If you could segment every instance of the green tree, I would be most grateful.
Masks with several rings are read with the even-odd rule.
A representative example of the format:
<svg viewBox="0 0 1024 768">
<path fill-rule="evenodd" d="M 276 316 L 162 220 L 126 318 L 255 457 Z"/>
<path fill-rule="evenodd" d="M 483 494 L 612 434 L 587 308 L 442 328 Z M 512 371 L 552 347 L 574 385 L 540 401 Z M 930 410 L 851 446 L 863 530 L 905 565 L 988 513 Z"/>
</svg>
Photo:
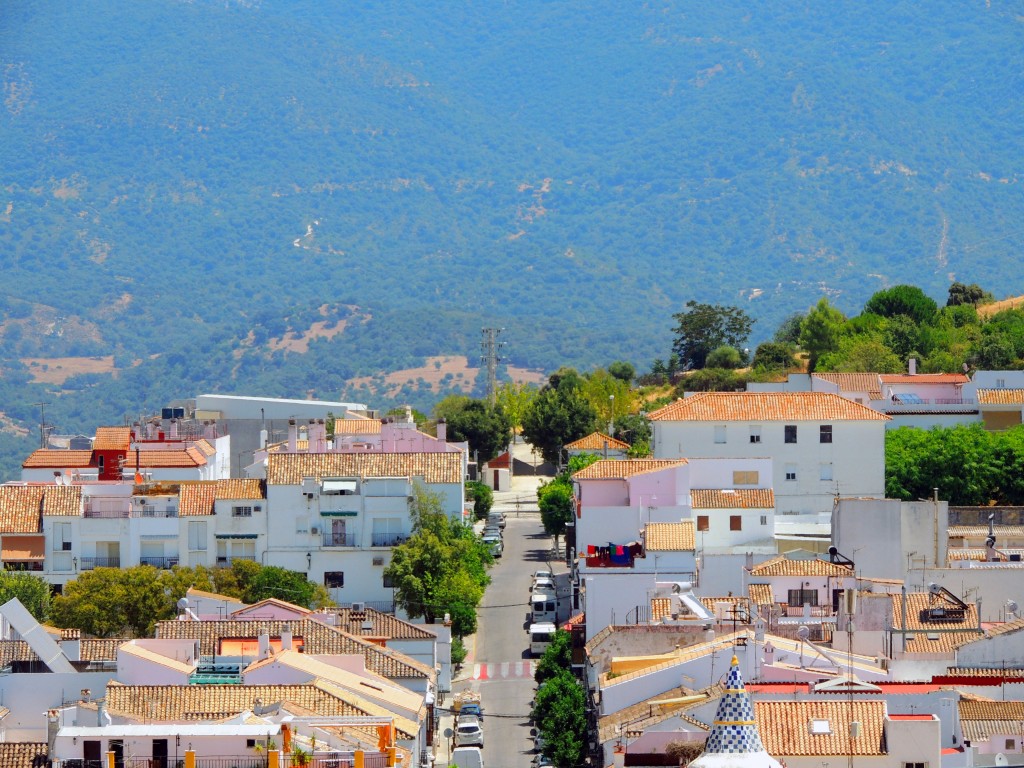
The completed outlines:
<svg viewBox="0 0 1024 768">
<path fill-rule="evenodd" d="M 538 395 L 524 415 L 523 424 L 523 435 L 527 441 L 538 449 L 545 460 L 556 465 L 561 465 L 563 446 L 592 432 L 595 428 L 597 415 L 593 408 L 580 391 L 581 380 L 577 377 L 559 377 L 556 384 L 549 383 Z"/>
<path fill-rule="evenodd" d="M 586 376 L 581 382 L 580 390 L 593 410 L 604 424 L 613 423 L 619 414 L 625 414 L 632 410 L 635 397 L 633 392 L 627 383 L 602 369 L 598 369 Z"/>
<path fill-rule="evenodd" d="M 792 345 L 788 343 L 766 342 L 761 344 L 756 348 L 752 364 L 752 368 L 770 371 L 785 371 L 795 366 Z"/>
<path fill-rule="evenodd" d="M 996 454 L 993 436 L 979 424 L 926 430 L 904 427 L 886 432 L 886 496 L 908 500 L 931 497 L 934 488 L 938 488 L 940 497 L 956 505 L 984 505 L 995 497 L 1003 483 L 1002 466 Z"/>
<path fill-rule="evenodd" d="M 971 305 L 975 307 L 981 303 L 992 302 L 994 298 L 991 293 L 985 291 L 978 285 L 973 283 L 969 285 L 958 282 L 953 282 L 948 291 L 947 306 Z"/>
<path fill-rule="evenodd" d="M 816 305 L 805 317 L 801 326 L 800 343 L 809 356 L 809 369 L 812 373 L 816 368 L 818 360 L 821 356 L 838 348 L 845 318 L 841 312 L 830 304 L 826 298 L 822 298 Z"/>
<path fill-rule="evenodd" d="M 481 482 L 477 481 L 469 481 L 465 483 L 467 498 L 474 502 L 474 516 L 478 519 L 482 519 L 486 518 L 493 504 L 493 492 L 488 486 Z"/>
<path fill-rule="evenodd" d="M 910 318 L 917 324 L 928 322 L 933 318 L 938 309 L 936 302 L 928 296 L 918 287 L 907 285 L 899 285 L 876 292 L 864 305 L 864 312 L 890 318 L 900 315 L 904 315 Z"/>
<path fill-rule="evenodd" d="M 542 524 L 546 533 L 554 538 L 556 549 L 558 546 L 558 538 L 564 534 L 573 512 L 573 491 L 570 483 L 557 479 L 539 486 L 537 493 Z"/>
<path fill-rule="evenodd" d="M 900 358 L 881 342 L 869 337 L 846 337 L 841 338 L 838 350 L 825 355 L 818 361 L 815 370 L 826 371 L 855 372 L 902 373 L 905 368 Z"/>
<path fill-rule="evenodd" d="M 289 570 L 275 566 L 258 566 L 258 570 L 251 577 L 247 579 L 243 589 L 242 600 L 248 604 L 252 604 L 268 598 L 274 598 L 312 609 L 316 609 L 332 604 L 325 586 L 309 581 L 304 573 Z M 234 561 L 234 563 L 250 561 Z"/>
<path fill-rule="evenodd" d="M 628 384 L 631 384 L 636 375 L 635 367 L 630 363 L 622 361 L 617 361 L 607 365 L 607 370 L 610 375 Z"/>
<path fill-rule="evenodd" d="M 706 362 L 706 367 L 710 368 L 729 369 L 736 369 L 741 367 L 744 362 L 742 353 L 734 347 L 723 345 L 713 350 L 708 356 Z"/>
<path fill-rule="evenodd" d="M 613 437 L 632 444 L 642 441 L 649 442 L 652 432 L 649 420 L 644 416 L 638 413 L 630 413 L 616 417 Z"/>
<path fill-rule="evenodd" d="M 691 300 L 686 303 L 687 310 L 673 315 L 677 323 L 673 331 L 675 335 L 673 350 L 679 357 L 684 369 L 705 367 L 706 360 L 711 351 L 723 345 L 741 348 L 749 337 L 754 321 L 746 312 L 738 307 L 706 304 Z"/>
<path fill-rule="evenodd" d="M 0 571 L 0 604 L 6 603 L 13 598 L 17 598 L 30 614 L 39 622 L 46 622 L 49 616 L 51 601 L 50 585 L 43 578 L 30 573 L 13 571 Z"/>
<path fill-rule="evenodd" d="M 506 417 L 513 432 L 518 432 L 521 428 L 524 415 L 538 393 L 538 389 L 536 385 L 524 382 L 505 382 L 498 387 L 496 394 L 496 403 Z"/>
<path fill-rule="evenodd" d="M 804 317 L 804 313 L 793 313 L 784 320 L 776 331 L 772 338 L 772 342 L 791 346 L 799 343 L 801 328 Z"/>
<path fill-rule="evenodd" d="M 570 672 L 564 671 L 545 681 L 538 689 L 534 702 L 533 717 L 538 726 L 544 741 L 543 753 L 559 768 L 576 768 L 581 762 L 585 754 L 585 742 L 587 732 L 585 710 L 585 696 L 583 688 Z"/>
<path fill-rule="evenodd" d="M 563 672 L 571 672 L 572 655 L 571 638 L 570 632 L 558 629 L 551 643 L 545 651 L 537 665 L 534 676 L 537 684 L 542 685 L 548 680 Z"/>
<path fill-rule="evenodd" d="M 90 635 L 101 637 L 127 636 L 132 637 L 149 637 L 157 621 L 172 618 L 175 610 L 174 602 L 166 592 L 158 570 L 151 566 L 138 566 L 129 569 L 99 568 L 85 572 L 65 585 L 63 593 L 53 598 L 50 617 L 57 627 L 75 627 Z"/>
<path fill-rule="evenodd" d="M 735 371 L 721 368 L 705 368 L 688 373 L 682 377 L 676 386 L 677 395 L 681 397 L 683 392 L 728 391 L 742 391 L 745 387 L 746 380 L 743 375 Z"/>
<path fill-rule="evenodd" d="M 435 417 L 439 420 L 443 418 L 447 423 L 447 439 L 451 441 L 465 441 L 469 443 L 470 450 L 477 453 L 479 462 L 486 462 L 504 452 L 511 442 L 512 432 L 510 422 L 500 407 L 491 407 L 487 402 L 459 395 L 452 395 L 439 402 L 435 408 Z"/>
</svg>

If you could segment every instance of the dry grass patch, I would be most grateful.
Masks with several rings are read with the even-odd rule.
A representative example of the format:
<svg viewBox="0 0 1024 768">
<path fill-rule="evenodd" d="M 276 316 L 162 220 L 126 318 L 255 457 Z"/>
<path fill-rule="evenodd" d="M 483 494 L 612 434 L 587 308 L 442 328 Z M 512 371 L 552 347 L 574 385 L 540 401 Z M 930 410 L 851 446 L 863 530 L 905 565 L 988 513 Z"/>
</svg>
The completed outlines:
<svg viewBox="0 0 1024 768">
<path fill-rule="evenodd" d="M 96 357 L 31 358 L 22 358 L 21 362 L 28 367 L 35 383 L 62 384 L 73 375 L 93 373 L 100 374 L 117 374 L 113 355 Z"/>
</svg>

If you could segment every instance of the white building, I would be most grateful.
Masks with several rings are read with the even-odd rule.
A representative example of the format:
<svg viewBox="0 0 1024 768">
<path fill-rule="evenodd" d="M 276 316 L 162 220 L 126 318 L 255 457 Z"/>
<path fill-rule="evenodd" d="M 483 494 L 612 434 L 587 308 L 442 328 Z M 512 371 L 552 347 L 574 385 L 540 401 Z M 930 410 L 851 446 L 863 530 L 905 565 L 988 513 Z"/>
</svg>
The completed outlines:
<svg viewBox="0 0 1024 768">
<path fill-rule="evenodd" d="M 676 401 L 650 415 L 653 430 L 652 447 L 655 458 L 731 458 L 768 457 L 773 463 L 772 483 L 776 512 L 781 515 L 803 515 L 828 521 L 835 496 L 884 497 L 884 433 L 889 417 L 835 394 L 808 392 L 768 392 L 760 393 L 706 392 Z"/>
</svg>

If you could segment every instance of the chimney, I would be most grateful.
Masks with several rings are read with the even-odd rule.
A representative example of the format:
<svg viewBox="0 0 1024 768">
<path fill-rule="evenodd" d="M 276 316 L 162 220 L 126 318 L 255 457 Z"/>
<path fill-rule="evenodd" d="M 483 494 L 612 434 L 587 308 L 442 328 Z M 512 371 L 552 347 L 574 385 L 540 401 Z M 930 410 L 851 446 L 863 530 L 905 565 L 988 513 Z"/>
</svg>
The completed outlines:
<svg viewBox="0 0 1024 768">
<path fill-rule="evenodd" d="M 316 425 L 316 445 L 315 452 L 320 453 L 325 452 L 327 447 L 326 434 L 326 427 L 324 419 L 318 419 Z"/>
<path fill-rule="evenodd" d="M 438 420 L 436 427 L 436 434 L 437 440 L 442 442 L 446 442 L 446 420 L 442 418 Z"/>
<path fill-rule="evenodd" d="M 171 419 L 170 424 L 169 431 L 169 435 L 171 440 L 178 440 L 178 424 L 177 419 Z"/>
<path fill-rule="evenodd" d="M 281 630 L 281 646 L 282 650 L 291 650 L 293 645 L 292 640 L 293 636 L 290 628 L 286 627 Z"/>
<path fill-rule="evenodd" d="M 258 636 L 258 660 L 262 660 L 271 656 L 271 650 L 269 633 L 264 629 Z"/>
<path fill-rule="evenodd" d="M 47 711 L 47 734 L 48 754 L 52 757 L 55 753 L 55 742 L 60 726 L 60 711 L 56 709 L 51 709 Z"/>
<path fill-rule="evenodd" d="M 289 453 L 296 453 L 297 437 L 297 427 L 295 419 L 288 419 L 288 441 L 287 448 Z"/>
<path fill-rule="evenodd" d="M 613 752 L 613 768 L 623 768 L 625 759 L 626 750 L 623 744 L 620 742 L 615 745 Z"/>
<path fill-rule="evenodd" d="M 916 375 L 917 373 L 916 366 L 917 368 L 917 363 L 916 358 L 911 357 L 908 361 L 908 369 L 909 375 Z"/>
</svg>

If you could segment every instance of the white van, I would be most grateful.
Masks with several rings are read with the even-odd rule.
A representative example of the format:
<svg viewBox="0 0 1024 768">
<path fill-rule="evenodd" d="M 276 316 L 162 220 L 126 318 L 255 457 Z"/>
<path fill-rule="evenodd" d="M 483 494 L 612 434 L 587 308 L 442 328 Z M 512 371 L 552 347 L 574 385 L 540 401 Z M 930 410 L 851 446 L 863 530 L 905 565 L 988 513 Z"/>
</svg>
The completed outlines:
<svg viewBox="0 0 1024 768">
<path fill-rule="evenodd" d="M 552 623 L 557 620 L 557 597 L 553 592 L 547 591 L 534 592 L 531 596 L 531 622 L 536 624 L 549 622 Z"/>
<path fill-rule="evenodd" d="M 450 765 L 460 768 L 484 768 L 481 748 L 475 747 L 458 747 L 453 750 L 451 756 Z"/>
<path fill-rule="evenodd" d="M 530 639 L 530 651 L 532 656 L 541 656 L 546 650 L 553 640 L 557 629 L 554 623 L 548 622 L 531 624 L 529 629 Z"/>
</svg>

